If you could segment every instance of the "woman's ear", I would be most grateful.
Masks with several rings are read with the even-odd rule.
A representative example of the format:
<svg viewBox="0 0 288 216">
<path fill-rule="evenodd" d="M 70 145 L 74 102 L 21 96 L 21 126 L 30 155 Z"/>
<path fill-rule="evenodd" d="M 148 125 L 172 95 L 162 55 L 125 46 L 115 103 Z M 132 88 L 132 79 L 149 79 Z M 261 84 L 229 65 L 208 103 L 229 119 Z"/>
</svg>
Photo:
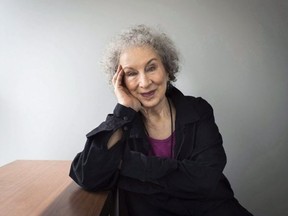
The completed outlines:
<svg viewBox="0 0 288 216">
<path fill-rule="evenodd" d="M 170 75 L 167 71 L 166 74 L 167 82 L 170 82 Z"/>
<path fill-rule="evenodd" d="M 168 80 L 166 86 L 166 94 L 169 93 L 169 92 L 171 89 L 172 84 L 171 84 L 170 80 Z"/>
</svg>

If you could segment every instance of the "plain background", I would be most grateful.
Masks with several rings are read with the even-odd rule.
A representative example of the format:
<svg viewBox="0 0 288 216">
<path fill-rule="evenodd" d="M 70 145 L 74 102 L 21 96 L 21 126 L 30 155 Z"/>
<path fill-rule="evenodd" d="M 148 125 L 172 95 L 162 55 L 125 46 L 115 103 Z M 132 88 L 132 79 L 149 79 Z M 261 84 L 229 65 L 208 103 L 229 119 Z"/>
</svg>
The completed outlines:
<svg viewBox="0 0 288 216">
<path fill-rule="evenodd" d="M 175 85 L 186 94 L 203 97 L 213 106 L 217 123 L 223 136 L 228 162 L 225 171 L 240 202 L 257 216 L 282 216 L 288 214 L 287 191 L 288 133 L 288 3 L 284 0 L 190 0 L 183 1 L 169 0 L 148 0 L 142 1 L 124 0 L 120 1 L 64 0 L 0 0 L 0 165 L 19 159 L 64 159 L 72 160 L 76 153 L 82 150 L 86 140 L 85 135 L 103 121 L 108 113 L 112 112 L 116 102 L 113 92 L 99 64 L 104 49 L 110 39 L 124 28 L 136 24 L 147 24 L 164 30 L 175 42 L 181 53 L 182 67 Z"/>
</svg>

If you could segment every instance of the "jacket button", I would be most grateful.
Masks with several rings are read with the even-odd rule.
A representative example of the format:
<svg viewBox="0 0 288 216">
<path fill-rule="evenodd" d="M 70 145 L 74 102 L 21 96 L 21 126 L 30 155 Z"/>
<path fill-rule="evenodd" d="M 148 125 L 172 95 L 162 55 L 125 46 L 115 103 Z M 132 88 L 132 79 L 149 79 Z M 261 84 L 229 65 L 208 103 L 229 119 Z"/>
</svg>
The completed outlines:
<svg viewBox="0 0 288 216">
<path fill-rule="evenodd" d="M 125 125 L 123 128 L 124 131 L 127 131 L 128 129 L 127 125 L 126 127 Z"/>
<path fill-rule="evenodd" d="M 127 121 L 129 119 L 127 118 L 129 117 L 125 116 L 124 115 L 123 120 Z"/>
</svg>

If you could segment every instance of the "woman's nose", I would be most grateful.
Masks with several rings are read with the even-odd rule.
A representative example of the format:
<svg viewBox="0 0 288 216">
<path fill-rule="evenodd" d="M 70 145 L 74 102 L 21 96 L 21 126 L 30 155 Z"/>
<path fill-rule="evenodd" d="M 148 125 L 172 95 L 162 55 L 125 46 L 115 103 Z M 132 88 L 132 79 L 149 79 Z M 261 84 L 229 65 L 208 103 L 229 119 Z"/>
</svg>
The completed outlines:
<svg viewBox="0 0 288 216">
<path fill-rule="evenodd" d="M 139 82 L 139 86 L 143 88 L 145 88 L 149 86 L 152 81 L 150 80 L 149 76 L 145 75 L 147 74 L 142 74 L 140 77 Z"/>
</svg>

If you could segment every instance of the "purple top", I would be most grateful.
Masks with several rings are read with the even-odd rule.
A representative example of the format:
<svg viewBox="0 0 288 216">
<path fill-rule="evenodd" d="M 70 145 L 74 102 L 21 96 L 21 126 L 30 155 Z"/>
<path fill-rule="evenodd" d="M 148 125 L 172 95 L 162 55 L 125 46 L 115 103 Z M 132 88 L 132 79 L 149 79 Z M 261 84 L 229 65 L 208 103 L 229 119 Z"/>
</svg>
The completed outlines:
<svg viewBox="0 0 288 216">
<path fill-rule="evenodd" d="M 171 145 L 172 135 L 171 135 L 167 138 L 162 140 L 154 139 L 150 137 L 148 137 L 149 141 L 151 145 L 151 149 L 149 155 L 151 156 L 155 156 L 163 158 L 172 158 L 171 152 Z M 175 130 L 173 133 L 173 146 L 172 148 L 174 148 L 175 142 Z"/>
</svg>

